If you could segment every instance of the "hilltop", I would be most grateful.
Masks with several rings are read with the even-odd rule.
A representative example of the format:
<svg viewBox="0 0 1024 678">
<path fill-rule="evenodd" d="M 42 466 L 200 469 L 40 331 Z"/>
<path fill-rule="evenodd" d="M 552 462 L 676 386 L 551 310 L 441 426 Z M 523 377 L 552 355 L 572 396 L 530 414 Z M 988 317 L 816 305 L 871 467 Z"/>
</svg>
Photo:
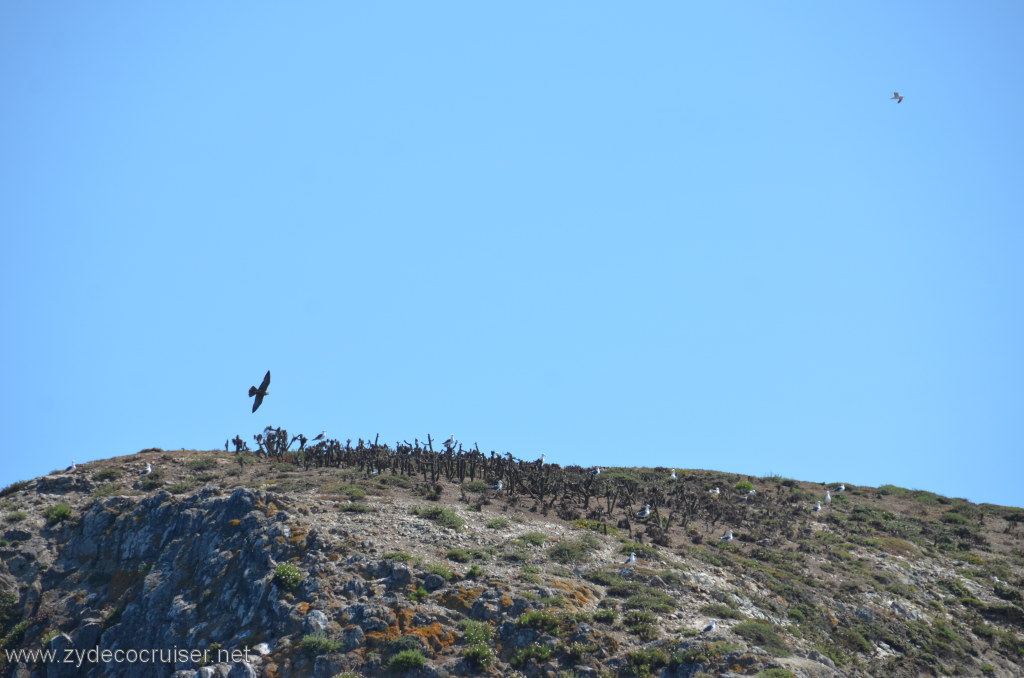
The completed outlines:
<svg viewBox="0 0 1024 678">
<path fill-rule="evenodd" d="M 607 467 L 600 472 L 472 451 L 432 451 L 434 445 L 323 441 L 296 451 L 286 432 L 267 428 L 253 451 L 236 438 L 237 451 L 145 450 L 10 485 L 0 495 L 0 674 L 22 678 L 73 676 L 276 677 L 507 675 L 546 676 L 1019 676 L 1024 674 L 1024 509 L 981 504 L 888 485 L 876 488 L 694 470 Z M 51 650 L 63 657 L 99 660 L 81 653 L 94 649 L 122 652 L 121 660 L 62 664 L 11 651 Z M 131 662 L 127 650 L 151 652 Z"/>
</svg>

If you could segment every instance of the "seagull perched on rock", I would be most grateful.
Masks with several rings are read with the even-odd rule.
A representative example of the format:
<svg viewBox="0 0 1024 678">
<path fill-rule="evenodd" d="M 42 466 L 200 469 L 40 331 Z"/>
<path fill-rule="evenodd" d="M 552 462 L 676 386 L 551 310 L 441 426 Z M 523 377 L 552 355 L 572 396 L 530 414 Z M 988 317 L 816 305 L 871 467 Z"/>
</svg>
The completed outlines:
<svg viewBox="0 0 1024 678">
<path fill-rule="evenodd" d="M 713 619 L 710 624 L 704 628 L 700 633 L 705 634 L 711 633 L 715 631 L 717 627 L 717 622 Z"/>
<path fill-rule="evenodd" d="M 844 492 L 845 490 L 845 484 L 840 484 L 837 490 L 839 492 Z"/>
<path fill-rule="evenodd" d="M 904 98 L 905 97 L 899 94 L 899 93 L 894 91 L 891 100 L 897 100 L 897 104 L 901 103 Z"/>
<path fill-rule="evenodd" d="M 812 510 L 817 513 L 822 511 L 822 506 L 821 502 L 817 502 L 815 508 Z"/>
<path fill-rule="evenodd" d="M 728 530 L 727 534 L 721 537 L 720 536 L 720 540 L 725 541 L 732 541 L 734 538 L 732 530 Z"/>
<path fill-rule="evenodd" d="M 677 480 L 676 470 L 672 468 L 671 473 L 669 479 L 672 480 Z"/>
<path fill-rule="evenodd" d="M 251 386 L 249 390 L 249 397 L 255 396 L 255 398 L 252 409 L 253 413 L 259 408 L 265 396 L 269 394 L 267 390 L 271 378 L 269 369 L 259 387 Z"/>
<path fill-rule="evenodd" d="M 313 438 L 313 442 L 319 441 L 324 439 L 325 437 L 326 431 L 322 430 L 320 434 Z"/>
<path fill-rule="evenodd" d="M 76 464 L 74 460 L 73 459 L 70 466 L 66 468 L 66 471 L 75 471 L 77 467 L 76 468 Z"/>
<path fill-rule="evenodd" d="M 830 505 L 832 500 L 831 496 L 829 492 L 830 491 L 826 491 L 825 500 L 826 505 Z"/>
<path fill-rule="evenodd" d="M 715 489 L 709 490 L 709 494 L 716 496 L 720 495 L 720 489 L 717 487 L 713 488 Z"/>
<path fill-rule="evenodd" d="M 624 566 L 628 566 L 634 564 L 636 561 L 636 557 L 635 552 L 631 552 L 630 556 L 628 558 L 623 564 Z"/>
<path fill-rule="evenodd" d="M 650 504 L 646 504 L 644 509 L 636 513 L 637 518 L 647 518 L 650 514 Z"/>
<path fill-rule="evenodd" d="M 755 495 L 756 494 L 756 490 L 754 489 L 750 489 L 752 490 L 747 491 L 746 495 L 747 497 L 751 497 Z"/>
<path fill-rule="evenodd" d="M 598 465 L 592 469 L 591 474 L 591 475 L 596 476 L 595 477 L 600 475 L 601 473 L 601 469 Z"/>
<path fill-rule="evenodd" d="M 145 469 L 139 472 L 139 475 L 147 475 L 151 473 L 152 473 L 152 467 L 151 463 L 147 463 Z"/>
<path fill-rule="evenodd" d="M 490 488 L 491 490 L 496 491 L 501 491 L 503 488 L 503 481 L 499 479 L 495 485 Z"/>
</svg>

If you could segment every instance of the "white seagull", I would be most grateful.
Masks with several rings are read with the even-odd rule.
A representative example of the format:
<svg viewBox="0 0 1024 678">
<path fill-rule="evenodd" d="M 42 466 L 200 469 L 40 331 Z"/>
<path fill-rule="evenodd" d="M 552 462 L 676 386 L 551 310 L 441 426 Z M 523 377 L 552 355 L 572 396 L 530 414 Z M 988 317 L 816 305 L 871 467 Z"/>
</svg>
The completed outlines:
<svg viewBox="0 0 1024 678">
<path fill-rule="evenodd" d="M 721 537 L 720 536 L 720 540 L 725 541 L 732 541 L 734 538 L 732 530 L 728 530 L 727 534 Z"/>
<path fill-rule="evenodd" d="M 542 465 L 545 461 L 546 457 L 546 455 L 542 453 L 540 457 L 539 461 Z"/>
<path fill-rule="evenodd" d="M 713 619 L 710 624 L 703 629 L 701 633 L 706 634 L 711 633 L 715 631 L 717 627 L 717 622 Z"/>
<path fill-rule="evenodd" d="M 755 495 L 756 494 L 756 490 L 752 489 L 746 493 L 747 495 L 747 497 L 751 497 Z"/>
<path fill-rule="evenodd" d="M 152 473 L 152 468 L 151 463 L 147 463 L 146 465 L 146 469 L 142 471 L 140 471 L 139 475 L 147 475 L 151 473 Z"/>
<path fill-rule="evenodd" d="M 720 495 L 720 489 L 717 487 L 713 488 L 715 489 L 709 490 L 709 494 L 716 496 Z"/>
<path fill-rule="evenodd" d="M 825 503 L 830 506 L 832 499 L 828 490 L 826 492 L 825 499 Z"/>
<path fill-rule="evenodd" d="M 495 485 L 490 488 L 492 490 L 497 491 L 501 491 L 503 488 L 503 481 L 499 479 Z"/>
<path fill-rule="evenodd" d="M 650 504 L 646 504 L 644 509 L 636 513 L 637 518 L 647 518 L 650 514 Z"/>
<path fill-rule="evenodd" d="M 598 465 L 598 467 L 594 467 L 590 473 L 594 476 L 599 476 L 601 473 L 601 469 Z"/>
<path fill-rule="evenodd" d="M 636 557 L 635 552 L 631 552 L 630 556 L 628 558 L 623 564 L 625 566 L 631 565 L 635 563 L 636 561 Z"/>
<path fill-rule="evenodd" d="M 897 104 L 901 103 L 904 98 L 905 97 L 899 94 L 899 93 L 894 91 L 893 95 L 890 100 L 897 100 Z"/>
<path fill-rule="evenodd" d="M 836 490 L 839 492 L 844 492 L 845 490 L 845 484 L 840 484 L 839 488 Z"/>
<path fill-rule="evenodd" d="M 821 512 L 822 510 L 822 506 L 821 502 L 817 502 L 815 508 L 812 510 L 815 512 Z"/>
<path fill-rule="evenodd" d="M 446 447 L 454 447 L 456 443 L 456 441 L 454 437 L 454 433 L 452 433 L 449 439 L 442 444 Z"/>
<path fill-rule="evenodd" d="M 75 471 L 77 467 L 76 468 L 76 464 L 74 460 L 73 459 L 70 466 L 66 468 L 66 471 Z"/>
<path fill-rule="evenodd" d="M 324 439 L 325 437 L 326 431 L 322 430 L 320 434 L 316 436 L 313 440 L 313 442 L 319 441 Z"/>
<path fill-rule="evenodd" d="M 677 480 L 676 470 L 672 468 L 671 473 L 669 479 L 672 480 Z"/>
</svg>

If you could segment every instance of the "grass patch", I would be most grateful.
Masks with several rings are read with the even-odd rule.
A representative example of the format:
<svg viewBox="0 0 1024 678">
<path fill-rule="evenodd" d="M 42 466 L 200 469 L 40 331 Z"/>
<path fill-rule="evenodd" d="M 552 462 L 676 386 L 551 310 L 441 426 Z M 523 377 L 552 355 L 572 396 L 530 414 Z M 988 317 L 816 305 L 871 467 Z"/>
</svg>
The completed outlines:
<svg viewBox="0 0 1024 678">
<path fill-rule="evenodd" d="M 718 603 L 712 603 L 703 606 L 698 610 L 703 614 L 709 617 L 720 619 L 744 619 L 744 615 L 726 605 Z"/>
<path fill-rule="evenodd" d="M 455 562 L 464 563 L 472 561 L 482 561 L 488 559 L 488 554 L 485 550 L 479 549 L 466 549 L 457 548 L 449 550 L 446 554 L 446 558 Z"/>
<path fill-rule="evenodd" d="M 485 525 L 488 529 L 502 529 L 507 528 L 510 524 L 510 520 L 506 518 L 495 518 L 487 521 Z"/>
<path fill-rule="evenodd" d="M 519 537 L 515 540 L 518 544 L 533 546 L 540 546 L 544 544 L 544 542 L 548 540 L 548 536 L 546 534 L 539 532 L 527 532 Z"/>
<path fill-rule="evenodd" d="M 173 494 L 183 494 L 191 491 L 195 487 L 196 483 L 193 479 L 184 479 L 167 486 L 167 491 Z"/>
<path fill-rule="evenodd" d="M 571 564 L 588 560 L 593 552 L 597 551 L 599 544 L 597 538 L 589 534 L 585 534 L 578 538 L 564 541 L 551 547 L 547 552 L 550 559 L 562 564 Z"/>
<path fill-rule="evenodd" d="M 216 468 L 218 465 L 217 461 L 214 457 L 206 456 L 191 460 L 186 463 L 186 468 L 193 472 L 206 471 Z"/>
<path fill-rule="evenodd" d="M 774 656 L 782 657 L 790 655 L 790 651 L 783 641 L 769 624 L 755 621 L 745 621 L 731 628 L 732 632 L 743 637 L 766 650 Z"/>
<path fill-rule="evenodd" d="M 449 508 L 435 506 L 414 509 L 413 514 L 426 519 L 432 520 L 443 527 L 456 531 L 460 531 L 465 524 L 465 520 Z"/>
<path fill-rule="evenodd" d="M 303 636 L 301 643 L 302 649 L 308 653 L 314 655 L 320 655 L 335 652 L 341 649 L 342 643 L 323 632 L 318 632 Z"/>
<path fill-rule="evenodd" d="M 393 671 L 406 671 L 415 670 L 421 668 L 425 665 L 426 661 L 420 650 L 412 649 L 408 649 L 400 652 L 395 655 L 388 664 L 389 669 Z"/>
<path fill-rule="evenodd" d="M 490 643 L 494 634 L 494 630 L 492 626 L 484 622 L 465 619 L 458 622 L 458 627 L 462 630 L 463 634 L 461 640 L 465 644 L 470 645 Z"/>
<path fill-rule="evenodd" d="M 627 659 L 628 665 L 633 674 L 637 676 L 644 677 L 652 675 L 655 670 L 668 665 L 670 660 L 668 655 L 662 650 L 658 648 L 651 648 L 632 651 L 627 654 Z"/>
<path fill-rule="evenodd" d="M 7 522 L 15 523 L 20 522 L 24 520 L 28 517 L 28 513 L 23 510 L 17 510 L 9 513 L 4 517 Z"/>
<path fill-rule="evenodd" d="M 53 526 L 68 519 L 71 514 L 71 506 L 65 503 L 58 503 L 45 509 L 44 516 L 47 520 L 47 524 Z"/>
<path fill-rule="evenodd" d="M 453 573 L 451 569 L 441 564 L 428 564 L 425 569 L 431 573 L 440 576 L 447 581 L 451 580 L 453 576 Z"/>
<path fill-rule="evenodd" d="M 105 468 L 91 475 L 94 481 L 101 482 L 107 482 L 116 480 L 122 477 L 122 473 L 120 470 L 113 468 Z"/>
</svg>

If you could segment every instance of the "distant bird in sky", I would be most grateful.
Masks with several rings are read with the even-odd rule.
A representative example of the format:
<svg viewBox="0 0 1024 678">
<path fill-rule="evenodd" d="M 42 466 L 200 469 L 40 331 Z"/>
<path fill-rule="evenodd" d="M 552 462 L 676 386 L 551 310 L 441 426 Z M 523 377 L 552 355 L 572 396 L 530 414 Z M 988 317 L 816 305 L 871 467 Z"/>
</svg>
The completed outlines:
<svg viewBox="0 0 1024 678">
<path fill-rule="evenodd" d="M 495 485 L 490 488 L 492 490 L 497 491 L 501 491 L 503 488 L 503 481 L 499 479 Z"/>
<path fill-rule="evenodd" d="M 634 564 L 636 561 L 636 557 L 635 552 L 631 552 L 630 557 L 629 555 L 628 559 L 622 564 L 626 566 Z"/>
<path fill-rule="evenodd" d="M 725 541 L 732 541 L 734 538 L 732 530 L 728 530 L 727 534 L 721 537 L 720 536 L 720 540 Z"/>
<path fill-rule="evenodd" d="M 671 473 L 669 479 L 672 480 L 677 480 L 676 470 L 672 468 Z"/>
<path fill-rule="evenodd" d="M 815 512 L 821 512 L 822 510 L 822 506 L 821 502 L 817 502 L 815 508 L 812 510 Z"/>
<path fill-rule="evenodd" d="M 255 396 L 255 398 L 252 409 L 253 413 L 259 408 L 265 396 L 269 394 L 267 390 L 271 378 L 269 369 L 259 387 L 251 386 L 249 390 L 249 397 Z"/>
<path fill-rule="evenodd" d="M 322 430 L 320 434 L 316 436 L 313 440 L 314 442 L 322 440 L 325 438 L 326 431 Z"/>
<path fill-rule="evenodd" d="M 713 619 L 710 624 L 703 629 L 701 633 L 706 634 L 711 633 L 715 631 L 717 627 L 717 622 Z"/>
<path fill-rule="evenodd" d="M 717 487 L 713 488 L 715 489 L 709 490 L 709 494 L 716 496 L 720 495 L 720 489 Z"/>
<path fill-rule="evenodd" d="M 904 97 L 897 92 L 894 91 L 891 100 L 897 100 L 897 104 L 901 103 L 904 98 Z"/>
<path fill-rule="evenodd" d="M 832 499 L 828 490 L 826 492 L 825 499 L 825 503 L 830 506 Z"/>
<path fill-rule="evenodd" d="M 644 509 L 636 513 L 637 518 L 647 518 L 650 514 L 650 504 L 646 504 Z"/>
<path fill-rule="evenodd" d="M 152 473 L 152 467 L 151 463 L 147 463 L 146 468 L 142 471 L 140 471 L 139 475 L 147 475 L 151 473 Z"/>
</svg>

